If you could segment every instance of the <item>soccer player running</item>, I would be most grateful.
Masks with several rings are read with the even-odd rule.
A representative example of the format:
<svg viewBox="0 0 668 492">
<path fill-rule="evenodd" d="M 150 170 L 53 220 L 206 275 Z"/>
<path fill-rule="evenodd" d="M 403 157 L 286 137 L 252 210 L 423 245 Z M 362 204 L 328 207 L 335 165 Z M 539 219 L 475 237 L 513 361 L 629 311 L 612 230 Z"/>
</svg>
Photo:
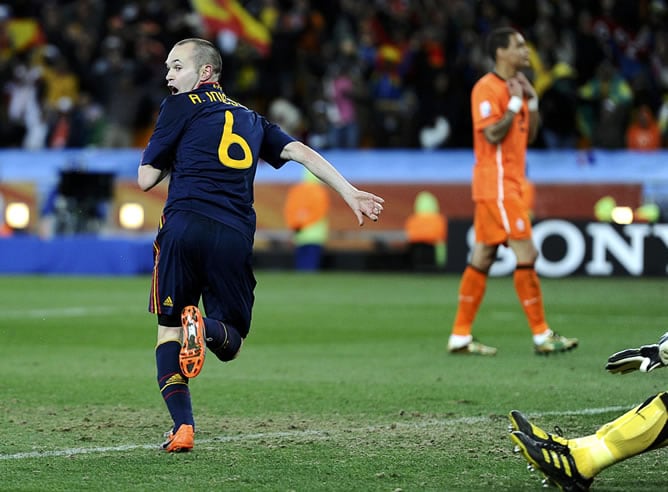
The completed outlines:
<svg viewBox="0 0 668 492">
<path fill-rule="evenodd" d="M 589 489 L 595 476 L 608 467 L 639 454 L 668 446 L 668 393 L 661 392 L 648 398 L 645 402 L 602 426 L 593 434 L 576 438 L 564 438 L 558 429 L 557 435 L 550 434 L 528 420 L 521 412 L 514 410 L 509 415 L 512 442 L 516 445 L 516 451 L 521 452 L 530 465 L 545 474 L 546 483 L 555 485 L 565 491 L 584 491 Z M 668 333 L 665 333 L 656 344 L 645 345 L 639 348 L 626 349 L 611 355 L 608 359 L 606 369 L 612 373 L 625 374 L 638 370 L 645 373 L 668 364 Z"/>
<path fill-rule="evenodd" d="M 529 66 L 529 52 L 522 34 L 510 28 L 500 28 L 491 32 L 487 41 L 487 52 L 494 62 L 494 71 L 486 74 L 475 84 L 470 98 L 473 124 L 475 164 L 473 168 L 472 197 L 475 204 L 474 218 L 475 242 L 470 260 L 460 282 L 458 307 L 447 350 L 454 354 L 496 355 L 497 349 L 474 340 L 471 334 L 474 320 L 485 292 L 488 272 L 496 257 L 498 247 L 503 244 L 511 248 L 517 261 L 513 278 L 516 291 L 532 332 L 535 352 L 539 354 L 567 351 L 577 346 L 579 340 L 558 335 L 549 328 L 545 318 L 540 282 L 534 267 L 538 253 L 533 243 L 529 209 L 522 192 L 526 179 L 525 157 L 528 144 L 534 141 L 538 131 L 539 117 L 536 91 L 520 69 Z"/>
<path fill-rule="evenodd" d="M 229 99 L 218 83 L 222 67 L 221 57 L 215 46 L 206 40 L 191 38 L 177 42 L 167 56 L 167 85 L 172 94 L 163 101 L 154 131 L 142 156 L 138 171 L 138 184 L 145 192 L 171 174 L 167 197 L 154 246 L 154 266 L 148 310 L 157 315 L 158 326 L 156 356 L 158 386 L 173 421 L 173 426 L 163 447 L 168 452 L 190 451 L 194 446 L 195 428 L 188 381 L 201 372 L 207 347 L 220 361 L 230 361 L 236 357 L 249 331 L 256 283 L 252 268 L 252 252 L 256 221 L 253 205 L 253 184 L 259 158 L 278 169 L 289 160 L 298 162 L 337 192 L 352 210 L 361 226 L 365 216 L 376 222 L 383 209 L 383 199 L 354 187 L 320 154 L 287 134 L 259 114 Z M 198 308 L 200 297 L 206 314 L 205 318 Z"/>
</svg>

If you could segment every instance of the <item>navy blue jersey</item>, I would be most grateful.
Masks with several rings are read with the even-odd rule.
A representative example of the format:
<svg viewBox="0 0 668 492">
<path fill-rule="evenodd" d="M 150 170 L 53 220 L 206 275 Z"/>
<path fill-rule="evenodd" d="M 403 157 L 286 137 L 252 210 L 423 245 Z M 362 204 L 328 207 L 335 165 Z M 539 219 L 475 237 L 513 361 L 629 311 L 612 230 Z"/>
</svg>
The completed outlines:
<svg viewBox="0 0 668 492">
<path fill-rule="evenodd" d="M 252 238 L 255 232 L 256 218 L 253 206 L 254 197 L 253 184 L 259 158 L 279 169 L 286 161 L 279 156 L 284 147 L 295 139 L 257 113 L 229 99 L 218 84 L 204 84 L 190 92 L 167 97 L 162 103 L 155 129 L 142 156 L 141 165 L 148 164 L 157 169 L 170 169 L 171 177 L 163 214 L 178 210 L 194 212 L 231 226 Z"/>
</svg>

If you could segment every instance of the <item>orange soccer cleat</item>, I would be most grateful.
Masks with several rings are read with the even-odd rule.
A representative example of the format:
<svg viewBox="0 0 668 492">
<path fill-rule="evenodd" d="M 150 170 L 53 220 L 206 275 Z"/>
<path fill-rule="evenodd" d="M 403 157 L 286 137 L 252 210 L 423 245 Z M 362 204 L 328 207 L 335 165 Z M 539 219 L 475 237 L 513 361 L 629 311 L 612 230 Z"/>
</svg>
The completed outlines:
<svg viewBox="0 0 668 492">
<path fill-rule="evenodd" d="M 206 350 L 204 321 L 200 311 L 196 306 L 187 306 L 182 311 L 181 317 L 182 327 L 182 344 L 179 356 L 179 362 L 182 373 L 189 378 L 194 378 L 201 372 L 204 363 Z"/>
<path fill-rule="evenodd" d="M 162 448 L 167 452 L 187 452 L 192 450 L 194 446 L 194 429 L 192 425 L 182 424 L 175 433 L 171 430 L 167 436 L 167 440 L 162 444 Z"/>
</svg>

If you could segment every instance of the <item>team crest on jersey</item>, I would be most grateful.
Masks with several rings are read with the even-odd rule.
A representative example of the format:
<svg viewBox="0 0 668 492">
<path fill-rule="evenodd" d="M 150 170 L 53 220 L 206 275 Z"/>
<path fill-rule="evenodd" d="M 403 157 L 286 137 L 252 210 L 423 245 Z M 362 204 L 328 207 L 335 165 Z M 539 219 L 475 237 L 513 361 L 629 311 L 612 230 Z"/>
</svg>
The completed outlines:
<svg viewBox="0 0 668 492">
<path fill-rule="evenodd" d="M 173 307 L 173 302 L 170 295 L 163 301 L 163 305 L 167 307 Z"/>
<path fill-rule="evenodd" d="M 486 101 L 482 101 L 479 105 L 479 109 L 480 115 L 484 118 L 489 117 L 491 114 L 491 106 L 490 102 L 485 100 Z"/>
</svg>

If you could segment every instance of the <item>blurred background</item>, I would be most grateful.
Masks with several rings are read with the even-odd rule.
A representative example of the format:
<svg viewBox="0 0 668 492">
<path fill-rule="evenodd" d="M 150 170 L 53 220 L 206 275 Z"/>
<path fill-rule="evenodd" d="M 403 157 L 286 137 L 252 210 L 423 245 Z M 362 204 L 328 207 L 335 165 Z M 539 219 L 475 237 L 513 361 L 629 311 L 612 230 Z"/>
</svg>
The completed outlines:
<svg viewBox="0 0 668 492">
<path fill-rule="evenodd" d="M 527 73 L 540 95 L 541 132 L 528 157 L 532 204 L 537 227 L 545 220 L 542 252 L 548 265 L 571 261 L 578 264 L 558 274 L 584 272 L 598 241 L 627 245 L 612 249 L 612 272 L 666 275 L 668 192 L 668 11 L 663 0 L 412 0 L 183 0 L 59 1 L 16 0 L 0 4 L 0 273 L 145 273 L 151 270 L 151 241 L 167 190 L 165 186 L 144 194 L 135 185 L 136 168 L 166 92 L 164 60 L 177 40 L 195 36 L 210 39 L 223 53 L 222 87 L 231 97 L 265 115 L 325 155 L 351 181 L 387 198 L 383 220 L 359 229 L 349 211 L 334 197 L 313 221 L 311 234 L 291 227 L 285 206 L 290 189 L 307 179 L 295 165 L 277 172 L 260 165 L 256 190 L 258 267 L 317 269 L 396 269 L 462 271 L 467 259 L 472 208 L 469 185 L 473 155 L 469 96 L 472 86 L 492 65 L 483 52 L 483 42 L 490 29 L 508 24 L 522 32 L 531 47 L 531 68 Z M 416 234 L 415 215 L 438 214 L 427 234 Z M 563 227 L 562 221 L 578 230 L 582 245 Z M 605 223 L 608 236 L 587 226 Z M 308 261 L 294 257 L 308 250 Z M 640 254 L 642 269 L 633 268 Z M 571 260 L 574 250 L 583 258 Z"/>
</svg>

